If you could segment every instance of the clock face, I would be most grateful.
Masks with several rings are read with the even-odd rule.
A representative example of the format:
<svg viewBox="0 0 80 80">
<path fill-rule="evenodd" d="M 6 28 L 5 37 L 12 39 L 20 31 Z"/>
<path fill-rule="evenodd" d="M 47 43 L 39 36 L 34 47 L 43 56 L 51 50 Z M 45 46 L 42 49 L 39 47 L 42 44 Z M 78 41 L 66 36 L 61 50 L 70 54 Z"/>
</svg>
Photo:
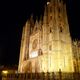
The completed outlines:
<svg viewBox="0 0 80 80">
<path fill-rule="evenodd" d="M 32 44 L 32 49 L 36 49 L 38 42 L 38 41 L 39 40 L 35 39 Z"/>
</svg>

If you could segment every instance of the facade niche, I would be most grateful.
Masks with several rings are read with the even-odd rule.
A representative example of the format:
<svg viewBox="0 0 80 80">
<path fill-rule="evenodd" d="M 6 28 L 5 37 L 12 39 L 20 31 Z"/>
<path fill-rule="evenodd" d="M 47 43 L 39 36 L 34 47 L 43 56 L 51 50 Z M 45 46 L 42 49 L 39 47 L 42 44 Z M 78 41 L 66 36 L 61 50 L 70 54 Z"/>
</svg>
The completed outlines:
<svg viewBox="0 0 80 80">
<path fill-rule="evenodd" d="M 63 30 L 61 26 L 59 28 L 60 32 L 63 32 Z"/>
<path fill-rule="evenodd" d="M 52 46 L 50 44 L 49 48 L 50 52 L 52 50 Z"/>
<path fill-rule="evenodd" d="M 50 7 L 50 11 L 52 14 L 52 7 Z"/>
<path fill-rule="evenodd" d="M 60 14 L 60 8 L 59 6 L 58 11 Z"/>
<path fill-rule="evenodd" d="M 39 56 L 40 55 L 44 54 L 42 53 L 42 49 L 39 49 L 38 52 Z"/>
<path fill-rule="evenodd" d="M 52 20 L 52 16 L 50 16 L 50 20 Z"/>
<path fill-rule="evenodd" d="M 51 27 L 50 29 L 50 33 L 52 33 Z"/>
</svg>

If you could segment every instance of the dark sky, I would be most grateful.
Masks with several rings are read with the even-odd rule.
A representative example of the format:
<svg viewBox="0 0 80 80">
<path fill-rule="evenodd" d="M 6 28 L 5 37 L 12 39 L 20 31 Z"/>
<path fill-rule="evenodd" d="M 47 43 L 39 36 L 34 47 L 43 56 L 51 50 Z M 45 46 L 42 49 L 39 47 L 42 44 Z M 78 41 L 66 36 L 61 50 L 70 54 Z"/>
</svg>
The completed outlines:
<svg viewBox="0 0 80 80">
<path fill-rule="evenodd" d="M 26 21 L 30 16 L 31 13 L 35 14 L 34 15 L 34 16 L 37 15 L 39 16 L 42 12 L 44 8 L 43 7 L 44 3 L 45 5 L 46 0 L 32 0 L 20 1 L 16 1 L 18 0 L 14 1 L 10 0 L 11 1 L 5 0 L 7 1 L 0 2 L 0 64 L 5 65 L 19 64 L 18 63 L 19 58 L 20 46 L 21 36 L 22 32 L 22 28 Z M 67 9 L 69 21 L 71 35 L 73 40 L 74 39 L 76 38 L 80 39 L 80 32 L 79 27 L 80 27 L 79 23 L 80 23 L 79 21 L 80 15 L 79 16 L 80 12 L 79 13 L 80 9 L 79 0 L 67 0 Z"/>
</svg>

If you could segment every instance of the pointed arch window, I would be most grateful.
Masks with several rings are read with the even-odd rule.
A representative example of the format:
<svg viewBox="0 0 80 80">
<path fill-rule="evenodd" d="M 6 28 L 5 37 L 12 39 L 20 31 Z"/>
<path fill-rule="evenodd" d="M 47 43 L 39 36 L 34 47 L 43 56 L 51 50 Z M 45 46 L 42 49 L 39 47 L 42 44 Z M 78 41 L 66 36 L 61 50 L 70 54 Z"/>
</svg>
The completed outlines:
<svg viewBox="0 0 80 80">
<path fill-rule="evenodd" d="M 60 14 L 60 8 L 59 6 L 58 11 Z"/>
<path fill-rule="evenodd" d="M 53 31 L 52 27 L 49 28 L 49 33 L 52 33 Z"/>
<path fill-rule="evenodd" d="M 50 27 L 50 34 L 52 32 Z"/>
<path fill-rule="evenodd" d="M 63 32 L 62 26 L 59 27 L 60 32 Z"/>
<path fill-rule="evenodd" d="M 42 55 L 43 54 L 42 49 L 39 49 L 38 52 L 39 55 Z"/>
<path fill-rule="evenodd" d="M 52 50 L 52 46 L 50 44 L 49 48 L 50 52 Z"/>
<path fill-rule="evenodd" d="M 50 11 L 52 14 L 52 7 L 50 7 Z"/>
<path fill-rule="evenodd" d="M 29 59 L 29 53 L 27 53 L 27 59 Z"/>
<path fill-rule="evenodd" d="M 24 62 L 26 59 L 26 52 L 24 55 Z"/>
<path fill-rule="evenodd" d="M 52 28 L 50 26 L 49 32 L 52 33 Z"/>
<path fill-rule="evenodd" d="M 52 20 L 52 16 L 50 16 L 50 20 Z"/>
</svg>

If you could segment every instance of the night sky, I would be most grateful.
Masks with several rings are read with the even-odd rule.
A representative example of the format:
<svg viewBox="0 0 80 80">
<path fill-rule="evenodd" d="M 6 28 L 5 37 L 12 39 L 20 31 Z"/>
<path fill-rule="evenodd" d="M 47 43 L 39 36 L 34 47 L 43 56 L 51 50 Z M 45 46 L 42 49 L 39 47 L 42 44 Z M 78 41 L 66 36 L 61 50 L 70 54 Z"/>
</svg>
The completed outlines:
<svg viewBox="0 0 80 80">
<path fill-rule="evenodd" d="M 41 16 L 39 15 L 43 14 L 44 7 L 43 9 L 43 7 L 46 2 L 46 0 L 33 0 L 19 1 L 15 0 L 17 1 L 9 0 L 11 1 L 5 0 L 7 1 L 0 2 L 0 65 L 9 65 L 18 64 L 19 58 L 20 48 L 20 44 L 22 32 L 22 28 L 26 21 L 30 16 L 31 13 L 35 14 L 33 15 L 36 16 Z M 79 21 L 80 15 L 79 16 L 80 12 L 79 12 L 80 10 L 79 6 L 80 8 L 79 0 L 68 0 L 66 1 L 67 3 L 67 9 L 69 22 L 70 30 L 72 38 L 73 39 L 78 38 L 76 39 L 80 39 L 80 32 L 79 27 L 80 27 L 79 23 L 80 23 Z"/>
</svg>

